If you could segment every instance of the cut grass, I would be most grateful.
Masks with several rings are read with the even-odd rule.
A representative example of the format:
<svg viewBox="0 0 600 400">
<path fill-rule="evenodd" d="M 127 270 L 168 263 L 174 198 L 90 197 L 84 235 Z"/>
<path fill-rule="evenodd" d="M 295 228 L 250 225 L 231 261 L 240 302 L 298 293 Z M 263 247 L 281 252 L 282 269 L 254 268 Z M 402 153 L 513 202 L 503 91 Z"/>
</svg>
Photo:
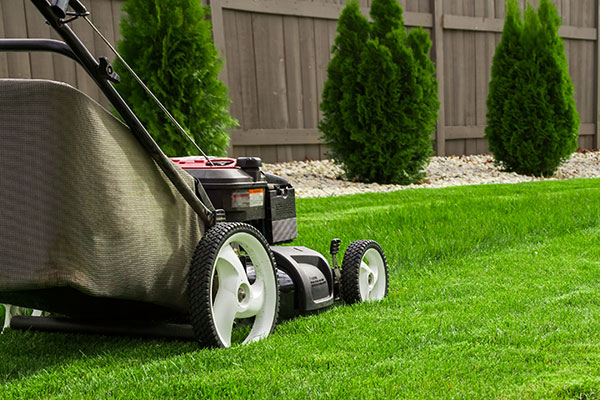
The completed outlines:
<svg viewBox="0 0 600 400">
<path fill-rule="evenodd" d="M 353 240 L 371 237 L 383 245 L 390 265 L 390 296 L 380 303 L 336 307 L 323 313 L 282 323 L 268 340 L 224 350 L 201 350 L 193 343 L 78 335 L 8 332 L 0 338 L 0 392 L 3 398 L 221 398 L 225 397 L 342 398 L 600 398 L 600 180 L 567 181 L 406 191 L 298 201 L 300 239 L 295 242 L 327 254 L 330 238 L 339 236 L 346 246 Z"/>
</svg>

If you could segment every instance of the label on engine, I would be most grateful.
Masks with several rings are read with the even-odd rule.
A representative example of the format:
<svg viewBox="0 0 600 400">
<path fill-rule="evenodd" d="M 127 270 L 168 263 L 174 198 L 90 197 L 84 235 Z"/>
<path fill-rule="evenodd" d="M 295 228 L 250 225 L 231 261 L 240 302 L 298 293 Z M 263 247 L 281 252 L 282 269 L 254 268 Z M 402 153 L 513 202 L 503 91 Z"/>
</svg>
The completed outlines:
<svg viewBox="0 0 600 400">
<path fill-rule="evenodd" d="M 251 190 L 236 192 L 232 193 L 232 208 L 262 207 L 264 204 L 264 189 L 249 189 Z"/>
<path fill-rule="evenodd" d="M 264 190 L 262 189 L 250 189 L 249 192 L 249 203 L 250 207 L 254 207 L 258 206 L 262 207 L 264 203 Z"/>
</svg>

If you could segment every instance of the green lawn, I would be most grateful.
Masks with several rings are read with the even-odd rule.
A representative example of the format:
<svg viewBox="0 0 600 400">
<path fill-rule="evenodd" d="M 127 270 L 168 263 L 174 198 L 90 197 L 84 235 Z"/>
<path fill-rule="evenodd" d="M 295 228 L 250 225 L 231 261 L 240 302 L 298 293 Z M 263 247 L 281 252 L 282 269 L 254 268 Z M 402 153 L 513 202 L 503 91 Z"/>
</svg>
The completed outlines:
<svg viewBox="0 0 600 400">
<path fill-rule="evenodd" d="M 336 307 L 324 313 L 282 323 L 270 338 L 259 343 L 222 350 L 201 350 L 193 343 L 76 335 L 9 332 L 0 337 L 0 398 L 222 398 L 226 397 L 339 398 L 600 398 L 600 184 L 600 180 L 575 180 L 509 185 L 491 185 L 298 200 L 300 238 L 295 242 L 327 253 L 330 237 L 339 236 L 346 244 L 355 239 L 373 238 L 383 245 L 390 265 L 390 296 L 381 303 Z"/>
</svg>

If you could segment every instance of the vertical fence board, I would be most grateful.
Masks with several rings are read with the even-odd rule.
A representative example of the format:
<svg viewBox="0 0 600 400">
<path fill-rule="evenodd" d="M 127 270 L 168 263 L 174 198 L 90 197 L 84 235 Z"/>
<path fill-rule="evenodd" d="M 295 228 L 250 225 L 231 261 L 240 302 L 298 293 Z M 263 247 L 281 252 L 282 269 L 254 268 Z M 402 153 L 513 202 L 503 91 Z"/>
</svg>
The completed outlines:
<svg viewBox="0 0 600 400">
<path fill-rule="evenodd" d="M 488 81 L 489 80 L 487 51 L 488 41 L 488 33 L 478 32 L 475 38 L 475 87 L 476 93 L 475 98 L 476 104 L 475 115 L 475 124 L 479 126 L 485 125 L 486 121 L 486 104 Z M 478 17 L 489 17 L 489 1 L 476 1 L 474 5 L 474 15 Z M 479 144 L 480 140 L 476 140 L 475 145 L 475 150 L 471 153 L 479 153 Z"/>
<path fill-rule="evenodd" d="M 306 159 L 306 146 L 302 145 L 296 145 L 292 146 L 292 160 L 301 160 L 301 161 Z"/>
<path fill-rule="evenodd" d="M 120 26 L 122 15 L 122 0 L 111 0 L 111 9 L 113 20 L 113 34 L 115 38 L 115 46 L 118 41 L 122 39 L 121 31 L 120 30 Z"/>
<path fill-rule="evenodd" d="M 242 110 L 243 120 L 241 121 L 241 128 L 246 129 L 254 129 L 260 127 L 256 75 L 256 64 L 255 60 L 253 30 L 251 13 L 236 13 L 237 39 L 239 43 L 238 52 L 238 56 L 240 65 L 241 83 Z"/>
<path fill-rule="evenodd" d="M 578 59 L 580 58 L 581 47 L 581 43 L 576 40 L 570 41 L 569 51 L 567 54 L 569 65 L 571 79 L 574 85 L 575 99 L 578 110 L 582 104 L 581 93 L 581 87 L 578 76 L 581 70 L 581 66 Z M 571 3 L 571 8 L 570 25 L 578 26 L 581 18 L 578 14 L 580 10 L 579 7 L 581 0 Z"/>
<path fill-rule="evenodd" d="M 75 62 L 62 55 L 56 54 L 52 55 L 54 74 L 54 79 L 63 82 L 67 83 L 74 87 L 77 87 L 77 81 L 76 66 Z M 59 36 L 52 30 L 50 37 L 53 39 L 59 39 Z"/>
<path fill-rule="evenodd" d="M 432 1 L 424 0 L 426 1 L 419 1 L 419 7 L 418 11 L 422 13 L 432 13 Z"/>
<path fill-rule="evenodd" d="M 317 85 L 315 45 L 313 36 L 314 32 L 314 25 L 313 20 L 304 18 L 299 21 L 300 54 L 302 62 L 301 69 L 303 89 L 303 96 L 304 128 L 313 128 L 317 127 L 318 117 L 318 104 Z"/>
<path fill-rule="evenodd" d="M 279 128 L 287 126 L 288 117 L 287 112 L 288 108 L 287 103 L 284 47 L 282 17 L 277 16 L 254 14 L 253 19 L 254 43 L 269 43 L 269 46 L 255 46 L 256 72 L 260 124 L 261 128 Z M 261 154 L 268 159 L 277 159 L 277 150 L 271 146 L 264 146 L 261 150 Z"/>
<path fill-rule="evenodd" d="M 415 12 L 419 11 L 419 6 L 420 0 L 407 0 L 406 3 L 406 7 L 404 7 L 404 10 L 410 12 Z"/>
<path fill-rule="evenodd" d="M 597 149 L 600 149 L 600 2 L 596 0 L 596 10 L 595 14 L 596 18 L 596 25 L 597 33 L 595 47 L 595 81 L 596 81 L 594 86 L 595 90 L 594 96 L 595 98 L 595 121 L 596 125 L 595 138 L 593 146 Z"/>
<path fill-rule="evenodd" d="M 491 66 L 496 47 L 497 39 L 502 35 L 495 33 L 487 32 L 483 34 L 485 38 L 485 63 L 484 61 L 486 82 L 481 81 L 480 84 L 484 85 L 480 89 L 480 96 L 481 108 L 478 113 L 482 113 L 478 119 L 478 125 L 482 125 L 485 126 L 487 119 L 487 106 L 486 104 L 489 93 L 489 83 L 491 79 Z M 489 149 L 487 140 L 481 138 L 477 143 L 477 154 L 488 153 Z M 487 7 L 486 14 L 490 19 L 495 17 L 496 10 L 494 6 L 494 0 L 486 0 Z"/>
<path fill-rule="evenodd" d="M 320 151 L 320 147 L 321 146 L 312 144 L 306 146 L 306 159 L 309 160 L 316 160 L 320 159 L 321 152 Z"/>
<path fill-rule="evenodd" d="M 3 0 L 3 5 L 4 33 L 6 38 L 22 38 L 27 37 L 27 31 L 25 13 L 24 0 Z M 13 53 L 7 53 L 7 66 L 9 76 L 16 78 L 31 78 L 31 73 L 30 58 L 28 53 Z"/>
<path fill-rule="evenodd" d="M 436 154 L 443 156 L 447 153 L 445 144 L 446 140 L 445 135 L 446 113 L 445 108 L 447 104 L 445 100 L 445 63 L 444 48 L 443 11 L 443 7 L 442 0 L 432 0 L 433 6 L 433 35 L 434 57 L 436 69 L 436 76 L 438 83 L 438 96 L 440 107 L 438 114 L 438 119 L 436 125 Z"/>
<path fill-rule="evenodd" d="M 594 43 L 590 41 L 582 41 L 583 61 L 583 91 L 585 122 L 588 123 L 594 123 L 595 119 L 595 101 L 594 90 L 595 85 L 590 85 L 590 77 L 594 77 L 596 67 L 594 57 Z M 584 10 L 586 10 L 583 17 L 583 27 L 594 27 L 596 19 L 594 13 L 590 11 L 595 9 L 596 0 L 584 0 Z"/>
<path fill-rule="evenodd" d="M 316 63 L 317 93 L 317 105 L 320 105 L 324 84 L 327 78 L 327 67 L 330 59 L 329 30 L 328 22 L 324 20 L 315 20 L 314 24 L 315 32 L 315 51 Z M 321 120 L 322 114 L 319 107 L 318 115 Z"/>
<path fill-rule="evenodd" d="M 287 16 L 284 19 L 285 58 L 285 63 L 287 86 L 288 112 L 289 118 L 288 127 L 293 128 L 302 128 L 304 123 L 301 70 L 301 61 L 299 43 L 299 26 L 297 17 Z M 292 146 L 291 145 L 279 150 L 285 153 L 281 158 L 278 153 L 278 159 L 284 160 L 293 158 Z"/>
<path fill-rule="evenodd" d="M 453 44 L 453 40 L 454 38 L 452 32 L 445 32 L 443 36 L 444 43 L 442 44 L 444 60 L 443 80 L 445 84 L 444 93 L 443 104 L 445 104 L 445 125 L 450 126 L 456 125 L 457 114 L 456 109 L 456 104 L 454 101 L 454 84 L 453 73 L 455 69 L 452 53 L 455 51 Z"/>
<path fill-rule="evenodd" d="M 229 10 L 223 10 L 224 32 L 226 56 L 224 68 L 227 68 L 227 73 L 229 85 L 229 94 L 231 101 L 230 109 L 231 116 L 239 121 L 244 121 L 241 81 L 242 83 L 242 69 L 240 63 L 240 57 L 231 56 L 229 55 L 239 54 L 240 52 L 236 20 L 236 12 Z"/>
<path fill-rule="evenodd" d="M 471 126 L 477 125 L 477 103 L 476 90 L 477 92 L 476 78 L 477 70 L 476 65 L 478 55 L 476 52 L 476 36 L 481 34 L 478 32 L 464 32 L 464 38 L 463 57 L 465 61 L 464 76 L 465 95 L 464 100 L 464 125 Z M 462 0 L 462 15 L 475 16 L 475 7 L 474 0 Z M 477 139 L 467 139 L 465 142 L 465 154 L 473 154 L 477 152 Z"/>
<path fill-rule="evenodd" d="M 289 122 L 288 127 L 293 128 L 300 128 L 304 126 L 304 121 L 302 97 L 301 61 L 299 43 L 299 26 L 297 17 L 284 17 L 285 58 L 285 64 L 287 85 Z"/>
<path fill-rule="evenodd" d="M 499 19 L 504 18 L 506 14 L 505 15 L 506 9 L 505 0 L 495 0 L 495 18 Z"/>
<path fill-rule="evenodd" d="M 4 52 L 0 52 L 0 77 L 9 77 L 8 67 L 7 60 L 7 54 Z M 6 37 L 4 26 L 4 20 L 1 15 L 5 15 L 3 8 L 7 6 L 5 6 L 1 0 L 0 3 L 0 33 L 1 37 Z"/>
<path fill-rule="evenodd" d="M 50 27 L 45 22 L 35 7 L 30 1 L 25 1 L 25 13 L 27 32 L 27 36 L 33 38 L 48 38 L 50 35 Z M 48 53 L 30 53 L 31 67 L 31 74 L 32 78 L 45 79 L 53 79 L 55 75 L 52 54 Z"/>
<path fill-rule="evenodd" d="M 561 8 L 562 10 L 562 16 L 563 22 L 566 26 L 571 24 L 571 14 L 570 9 L 571 11 L 570 5 L 571 1 L 569 0 L 565 0 L 562 4 Z M 571 41 L 567 40 L 562 41 L 564 42 L 565 52 L 567 56 L 568 57 L 570 53 L 570 42 Z"/>
<path fill-rule="evenodd" d="M 445 76 L 446 86 L 445 91 L 446 113 L 446 126 L 458 126 L 463 124 L 462 121 L 464 117 L 464 86 L 463 77 L 465 60 L 463 52 L 464 44 L 464 31 L 446 31 L 444 34 L 444 54 L 446 55 L 445 66 Z M 445 147 L 446 154 L 453 154 L 460 155 L 465 153 L 465 140 L 446 140 Z M 444 14 L 460 15 L 459 6 L 462 10 L 462 4 L 461 0 L 443 0 L 444 8 Z"/>
</svg>

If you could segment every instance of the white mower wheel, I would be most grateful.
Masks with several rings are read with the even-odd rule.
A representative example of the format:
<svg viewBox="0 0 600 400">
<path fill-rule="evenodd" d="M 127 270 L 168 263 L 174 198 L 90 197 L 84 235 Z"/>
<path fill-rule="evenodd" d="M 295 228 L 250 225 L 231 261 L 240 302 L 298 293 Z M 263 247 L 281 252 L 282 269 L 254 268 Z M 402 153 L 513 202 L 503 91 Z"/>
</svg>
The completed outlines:
<svg viewBox="0 0 600 400">
<path fill-rule="evenodd" d="M 341 275 L 341 289 L 342 299 L 348 304 L 352 304 L 357 302 L 378 301 L 387 296 L 388 290 L 388 268 L 385 255 L 381 247 L 377 242 L 370 240 L 360 240 L 351 243 L 344 254 Z"/>
<path fill-rule="evenodd" d="M 279 312 L 279 289 L 274 258 L 264 237 L 252 226 L 242 223 L 220 223 L 209 229 L 200 241 L 195 251 L 191 265 L 188 286 L 190 301 L 190 317 L 195 334 L 201 345 L 208 347 L 231 347 L 234 328 L 240 322 L 246 322 L 245 326 L 252 326 L 242 343 L 253 342 L 265 338 L 273 332 Z M 246 263 L 251 265 L 255 272 L 255 280 L 251 283 L 248 276 Z"/>
</svg>

